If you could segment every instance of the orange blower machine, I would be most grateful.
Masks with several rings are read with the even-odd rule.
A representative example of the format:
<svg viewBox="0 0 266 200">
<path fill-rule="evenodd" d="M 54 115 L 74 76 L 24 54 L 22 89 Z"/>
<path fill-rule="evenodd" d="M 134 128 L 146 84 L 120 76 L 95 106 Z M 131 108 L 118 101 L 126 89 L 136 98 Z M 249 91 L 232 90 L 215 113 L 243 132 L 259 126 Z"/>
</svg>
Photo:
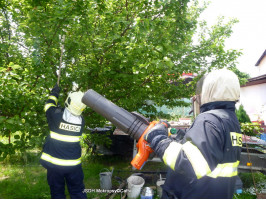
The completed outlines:
<svg viewBox="0 0 266 200">
<path fill-rule="evenodd" d="M 132 138 L 137 140 L 138 142 L 136 146 L 138 150 L 137 154 L 131 162 L 132 166 L 140 170 L 148 159 L 150 154 L 154 151 L 149 147 L 148 143 L 144 139 L 144 135 L 153 127 L 159 122 L 155 121 L 149 122 L 145 117 L 135 112 L 131 113 L 120 107 L 119 107 L 96 92 L 90 88 L 84 95 L 81 101 L 88 106 L 93 110 L 104 117 L 111 122 L 117 127 L 124 132 L 130 135 Z"/>
</svg>

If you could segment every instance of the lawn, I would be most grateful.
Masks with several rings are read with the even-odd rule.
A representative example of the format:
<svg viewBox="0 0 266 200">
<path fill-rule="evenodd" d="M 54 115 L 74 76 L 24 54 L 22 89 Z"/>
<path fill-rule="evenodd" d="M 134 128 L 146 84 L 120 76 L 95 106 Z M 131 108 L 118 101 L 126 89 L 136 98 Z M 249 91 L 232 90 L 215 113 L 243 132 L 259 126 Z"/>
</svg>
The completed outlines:
<svg viewBox="0 0 266 200">
<path fill-rule="evenodd" d="M 0 199 L 50 199 L 50 193 L 46 178 L 46 170 L 39 163 L 39 159 L 40 153 L 34 151 L 34 153 L 27 154 L 26 164 L 25 161 L 25 157 L 18 155 L 10 157 L 6 160 L 0 163 Z M 133 171 L 130 164 L 131 158 L 127 158 L 118 156 L 107 156 L 100 155 L 96 156 L 83 156 L 83 168 L 85 179 L 84 177 L 85 188 L 89 191 L 86 196 L 91 199 L 94 198 L 103 199 L 110 198 L 111 193 L 102 193 L 98 191 L 93 192 L 93 189 L 100 189 L 100 181 L 99 174 L 104 171 L 114 169 L 112 180 L 112 189 L 117 189 L 123 180 L 125 181 L 132 173 L 142 172 L 145 179 L 145 185 L 153 188 L 156 195 L 156 190 L 155 186 L 161 172 L 165 172 L 166 168 L 164 164 L 160 162 L 147 162 L 141 171 Z M 249 191 L 253 184 L 252 178 L 250 173 L 240 174 L 240 176 L 243 182 L 243 194 L 233 196 L 236 199 L 249 199 L 256 198 L 256 195 Z M 256 174 L 256 181 L 264 184 L 260 185 L 265 189 L 266 176 L 262 174 Z M 112 198 L 120 199 L 123 193 L 119 193 Z M 166 174 L 162 173 L 163 177 Z M 68 193 L 66 198 L 69 198 Z"/>
<path fill-rule="evenodd" d="M 29 163 L 22 165 L 22 161 L 18 157 L 14 156 L 7 161 L 1 163 L 0 168 L 1 173 L 0 176 L 0 199 L 50 199 L 50 193 L 46 178 L 46 170 L 38 162 L 38 158 L 39 154 L 38 153 L 34 159 L 32 155 L 27 159 Z M 99 173 L 114 168 L 112 179 L 112 185 L 114 189 L 118 188 L 121 183 L 121 180 L 125 180 L 133 173 L 132 168 L 130 164 L 131 159 L 118 156 L 92 156 L 88 157 L 83 157 L 83 165 L 84 177 L 85 188 L 91 191 L 94 189 L 100 189 L 100 182 Z M 142 171 L 158 171 L 165 170 L 165 167 L 162 163 L 148 162 L 144 167 Z M 101 199 L 110 197 L 111 193 L 88 192 L 87 194 L 88 198 L 99 198 Z M 121 198 L 121 194 L 117 194 L 114 198 Z M 158 178 L 153 178 L 153 183 Z M 67 199 L 69 196 L 67 193 Z"/>
</svg>

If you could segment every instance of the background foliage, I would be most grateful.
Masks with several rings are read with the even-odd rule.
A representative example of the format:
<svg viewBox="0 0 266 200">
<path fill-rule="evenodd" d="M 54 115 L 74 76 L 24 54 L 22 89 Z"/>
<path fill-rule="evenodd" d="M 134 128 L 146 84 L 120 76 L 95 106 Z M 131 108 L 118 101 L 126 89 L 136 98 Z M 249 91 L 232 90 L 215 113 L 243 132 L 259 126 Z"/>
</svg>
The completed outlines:
<svg viewBox="0 0 266 200">
<path fill-rule="evenodd" d="M 181 98 L 189 97 L 193 94 L 195 82 L 204 73 L 212 68 L 218 68 L 227 67 L 237 72 L 241 77 L 242 82 L 246 77 L 235 68 L 236 59 L 241 53 L 235 50 L 225 50 L 224 43 L 232 32 L 232 26 L 238 21 L 234 19 L 227 21 L 220 17 L 216 25 L 208 30 L 206 22 L 200 22 L 198 18 L 206 5 L 199 6 L 197 1 L 191 0 L 153 0 L 111 0 L 107 1 L 91 0 L 0 0 L 0 91 L 0 134 L 3 139 L 0 143 L 0 156 L 5 157 L 17 150 L 22 152 L 28 149 L 40 146 L 48 131 L 43 106 L 49 92 L 56 82 L 60 56 L 61 37 L 65 36 L 64 46 L 62 75 L 60 84 L 62 88 L 61 97 L 59 101 L 62 105 L 74 82 L 78 85 L 78 89 L 85 91 L 90 88 L 104 95 L 116 104 L 130 111 L 139 110 L 150 112 L 155 111 L 154 105 L 147 105 L 145 100 L 153 100 L 157 106 L 165 105 L 170 106 L 182 105 L 182 101 L 172 101 Z M 90 127 L 101 126 L 105 123 L 104 119 L 89 109 L 83 113 L 87 123 Z M 188 84 L 184 84 L 181 75 L 185 73 L 193 72 L 200 75 Z M 11 138 L 14 142 L 10 142 Z"/>
<path fill-rule="evenodd" d="M 262 128 L 260 123 L 254 122 L 250 123 L 246 122 L 248 123 L 241 123 L 241 132 L 246 135 L 251 136 L 258 136 L 256 137 L 260 138 L 260 134 L 264 132 L 263 131 L 264 129 Z"/>
<path fill-rule="evenodd" d="M 242 123 L 251 123 L 251 121 L 242 104 L 241 104 L 237 110 L 236 108 L 236 115 L 238 119 L 239 122 Z"/>
<path fill-rule="evenodd" d="M 262 128 L 260 123 L 256 122 L 251 122 L 251 121 L 244 108 L 242 104 L 239 107 L 239 109 L 236 109 L 236 114 L 241 126 L 241 132 L 246 135 L 251 136 L 255 136 L 259 137 L 262 132 L 263 132 L 263 128 Z"/>
</svg>

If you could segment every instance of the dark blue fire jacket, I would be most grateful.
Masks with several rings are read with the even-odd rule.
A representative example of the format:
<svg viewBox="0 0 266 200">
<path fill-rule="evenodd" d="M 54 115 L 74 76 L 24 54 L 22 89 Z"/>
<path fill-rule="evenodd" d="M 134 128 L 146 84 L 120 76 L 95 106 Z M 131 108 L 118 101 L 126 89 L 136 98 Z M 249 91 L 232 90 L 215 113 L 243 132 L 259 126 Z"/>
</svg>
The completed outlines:
<svg viewBox="0 0 266 200">
<path fill-rule="evenodd" d="M 242 136 L 237 118 L 235 112 L 235 102 L 216 102 L 206 104 L 201 107 L 201 114 L 199 114 L 192 125 L 188 130 L 182 140 L 177 141 L 162 135 L 156 138 L 151 142 L 151 146 L 157 154 L 170 168 L 167 174 L 166 180 L 163 186 L 163 198 L 188 198 L 192 199 L 201 198 L 207 199 L 208 198 L 232 198 L 233 196 L 236 178 L 238 174 L 237 168 L 239 164 L 242 142 Z"/>
<path fill-rule="evenodd" d="M 44 108 L 46 115 L 50 132 L 46 139 L 43 149 L 40 162 L 45 168 L 49 168 L 70 169 L 76 166 L 81 164 L 81 153 L 80 138 L 82 134 L 84 127 L 84 119 L 80 116 L 81 122 L 80 124 L 76 124 L 65 121 L 63 118 L 64 109 L 57 106 L 58 97 L 60 92 L 53 89 L 50 95 L 47 100 Z"/>
</svg>

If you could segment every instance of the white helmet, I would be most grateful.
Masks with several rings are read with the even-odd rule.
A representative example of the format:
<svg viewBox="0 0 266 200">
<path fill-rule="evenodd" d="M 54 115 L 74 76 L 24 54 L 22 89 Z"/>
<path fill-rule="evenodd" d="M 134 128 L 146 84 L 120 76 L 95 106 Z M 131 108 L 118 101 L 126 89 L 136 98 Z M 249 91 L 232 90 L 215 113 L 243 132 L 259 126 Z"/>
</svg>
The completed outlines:
<svg viewBox="0 0 266 200">
<path fill-rule="evenodd" d="M 65 102 L 65 106 L 72 114 L 77 116 L 81 115 L 81 114 L 86 107 L 86 105 L 82 103 L 82 101 L 81 100 L 84 94 L 83 92 L 79 91 L 77 92 L 70 92 Z"/>
<path fill-rule="evenodd" d="M 238 78 L 235 73 L 229 70 L 225 69 L 221 69 L 219 70 L 215 70 L 208 74 L 204 80 L 203 82 L 201 98 L 201 103 L 202 105 L 206 103 L 220 101 L 235 101 L 239 100 L 240 96 L 240 86 Z"/>
</svg>

